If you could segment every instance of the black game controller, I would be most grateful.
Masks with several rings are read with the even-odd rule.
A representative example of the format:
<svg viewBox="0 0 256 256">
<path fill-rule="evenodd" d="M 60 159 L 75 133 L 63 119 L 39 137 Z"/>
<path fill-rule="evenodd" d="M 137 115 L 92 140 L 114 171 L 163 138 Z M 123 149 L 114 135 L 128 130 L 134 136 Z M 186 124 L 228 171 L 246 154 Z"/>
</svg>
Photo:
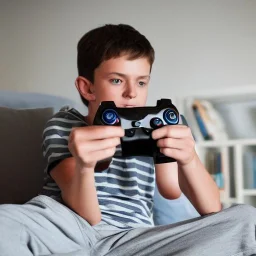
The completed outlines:
<svg viewBox="0 0 256 256">
<path fill-rule="evenodd" d="M 121 138 L 121 148 L 114 153 L 114 157 L 144 156 L 153 156 L 155 164 L 174 162 L 177 160 L 166 156 L 160 152 L 155 140 L 151 136 L 152 131 L 166 125 L 175 125 L 179 123 L 179 112 L 170 99 L 162 99 L 157 101 L 157 106 L 151 107 L 118 108 L 113 101 L 103 101 L 99 107 L 95 116 L 93 124 L 96 125 L 102 125 L 121 126 L 125 131 L 125 136 Z"/>
</svg>

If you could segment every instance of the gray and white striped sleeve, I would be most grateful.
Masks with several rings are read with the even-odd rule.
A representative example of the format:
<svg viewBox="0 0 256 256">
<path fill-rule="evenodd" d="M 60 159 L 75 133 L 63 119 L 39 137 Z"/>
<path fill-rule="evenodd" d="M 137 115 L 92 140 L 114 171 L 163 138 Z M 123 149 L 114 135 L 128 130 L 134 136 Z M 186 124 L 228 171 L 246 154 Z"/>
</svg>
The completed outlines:
<svg viewBox="0 0 256 256">
<path fill-rule="evenodd" d="M 75 115 L 70 111 L 61 111 L 54 115 L 46 124 L 45 128 L 43 132 L 43 141 L 42 146 L 43 154 L 46 164 L 45 171 L 49 174 L 50 171 L 62 160 L 72 156 L 68 148 L 68 139 L 71 131 L 73 127 L 78 127 L 85 126 L 85 122 Z"/>
</svg>

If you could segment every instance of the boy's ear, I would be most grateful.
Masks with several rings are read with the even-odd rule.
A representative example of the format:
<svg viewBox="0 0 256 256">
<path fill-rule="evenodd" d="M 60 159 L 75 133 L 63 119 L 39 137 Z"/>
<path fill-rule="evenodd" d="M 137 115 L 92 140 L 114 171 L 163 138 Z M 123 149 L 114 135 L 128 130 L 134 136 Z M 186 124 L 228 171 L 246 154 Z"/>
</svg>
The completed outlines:
<svg viewBox="0 0 256 256">
<path fill-rule="evenodd" d="M 89 101 L 94 101 L 96 98 L 93 89 L 93 85 L 89 80 L 84 77 L 80 76 L 79 75 L 76 79 L 75 84 L 76 87 L 82 97 Z"/>
</svg>

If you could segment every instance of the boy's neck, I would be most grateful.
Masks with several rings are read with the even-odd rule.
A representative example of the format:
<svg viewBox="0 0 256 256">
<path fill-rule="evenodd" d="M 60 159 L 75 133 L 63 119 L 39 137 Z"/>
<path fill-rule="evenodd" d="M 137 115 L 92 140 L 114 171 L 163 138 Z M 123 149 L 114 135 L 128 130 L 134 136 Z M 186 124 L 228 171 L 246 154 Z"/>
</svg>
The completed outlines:
<svg viewBox="0 0 256 256">
<path fill-rule="evenodd" d="M 93 118 L 89 115 L 88 115 L 84 117 L 85 122 L 89 125 L 92 125 L 93 121 Z"/>
<path fill-rule="evenodd" d="M 93 123 L 94 117 L 96 113 L 97 109 L 96 109 L 89 104 L 88 107 L 88 112 L 87 116 L 84 117 L 85 122 L 89 125 L 92 125 Z"/>
</svg>

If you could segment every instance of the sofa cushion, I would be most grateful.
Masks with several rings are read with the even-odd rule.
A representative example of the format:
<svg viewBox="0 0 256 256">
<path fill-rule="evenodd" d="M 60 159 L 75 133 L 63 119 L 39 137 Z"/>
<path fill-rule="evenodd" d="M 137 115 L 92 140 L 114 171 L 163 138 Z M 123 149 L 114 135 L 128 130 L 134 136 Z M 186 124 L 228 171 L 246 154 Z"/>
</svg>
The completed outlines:
<svg viewBox="0 0 256 256">
<path fill-rule="evenodd" d="M 63 104 L 68 105 L 72 105 L 75 103 L 71 100 L 63 97 L 45 94 L 41 93 L 23 92 L 17 92 L 0 90 L 0 105 L 1 107 L 5 107 L 19 109 L 38 108 L 42 108 L 53 107 L 55 112 L 59 110 L 63 105 Z"/>
<path fill-rule="evenodd" d="M 0 150 L 1 154 L 0 161 L 0 172 L 1 176 L 0 181 L 0 204 L 5 203 L 23 203 L 35 196 L 40 192 L 43 184 L 43 176 L 44 162 L 41 148 L 43 128 L 48 119 L 53 115 L 53 108 L 21 109 L 15 109 L 0 107 L 0 116 L 1 120 L 0 125 Z"/>
<path fill-rule="evenodd" d="M 166 199 L 162 197 L 156 185 L 155 190 L 154 197 L 153 218 L 155 225 L 165 225 L 182 221 L 189 219 L 195 218 L 200 216 L 200 215 L 193 206 L 186 196 L 182 193 L 180 197 L 178 199 L 170 200 Z"/>
</svg>

